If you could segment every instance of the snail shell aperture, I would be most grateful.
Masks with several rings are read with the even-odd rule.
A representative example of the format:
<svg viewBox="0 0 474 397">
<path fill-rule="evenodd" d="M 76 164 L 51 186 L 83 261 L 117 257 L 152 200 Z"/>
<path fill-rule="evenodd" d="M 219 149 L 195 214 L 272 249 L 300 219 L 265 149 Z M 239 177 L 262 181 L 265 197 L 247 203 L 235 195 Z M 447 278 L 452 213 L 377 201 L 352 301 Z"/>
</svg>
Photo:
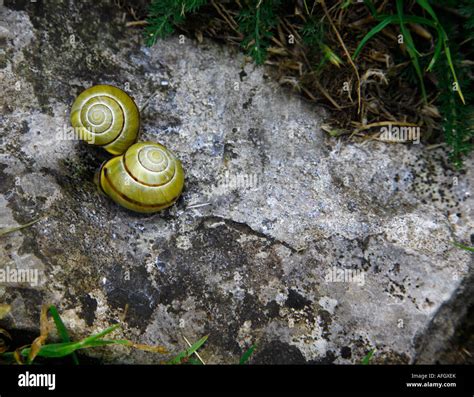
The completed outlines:
<svg viewBox="0 0 474 397">
<path fill-rule="evenodd" d="M 184 173 L 181 163 L 174 154 L 162 145 L 151 142 L 138 142 L 129 147 L 123 155 L 114 157 L 103 164 L 99 172 L 98 183 L 103 192 L 113 200 L 124 207 L 137 212 L 150 213 L 159 211 L 172 205 L 178 198 L 183 190 L 184 182 Z"/>
<path fill-rule="evenodd" d="M 80 138 L 91 144 L 97 145 L 102 147 L 110 153 L 114 155 L 121 154 L 136 141 L 139 129 L 139 111 L 136 105 L 130 96 L 120 89 L 116 87 L 108 85 L 96 85 L 82 92 L 76 99 L 73 104 L 71 111 L 71 124 L 77 131 Z"/>
</svg>

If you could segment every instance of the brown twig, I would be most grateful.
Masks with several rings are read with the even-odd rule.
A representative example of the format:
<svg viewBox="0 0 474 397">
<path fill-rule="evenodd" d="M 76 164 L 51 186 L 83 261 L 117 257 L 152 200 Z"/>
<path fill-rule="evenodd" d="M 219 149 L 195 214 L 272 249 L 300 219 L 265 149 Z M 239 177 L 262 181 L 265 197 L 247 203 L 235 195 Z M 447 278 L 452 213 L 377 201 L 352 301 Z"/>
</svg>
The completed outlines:
<svg viewBox="0 0 474 397">
<path fill-rule="evenodd" d="M 397 126 L 418 127 L 418 125 L 413 123 L 404 122 L 392 121 L 380 121 L 382 122 L 378 122 L 364 125 L 360 127 L 355 130 L 355 133 L 359 133 L 362 131 L 376 127 L 388 126 L 393 125 Z"/>
<path fill-rule="evenodd" d="M 317 79 L 316 80 L 315 78 L 314 83 L 318 89 L 329 101 L 338 111 L 342 110 L 341 106 L 334 100 L 326 89 L 321 85 Z M 302 86 L 303 91 L 305 91 L 308 95 L 308 91 L 303 87 Z"/>
<path fill-rule="evenodd" d="M 212 0 L 211 3 L 218 13 L 225 21 L 229 25 L 231 29 L 239 35 L 240 39 L 244 39 L 242 33 L 237 30 L 238 26 L 233 17 L 226 12 L 225 8 L 221 5 L 222 9 L 222 11 L 218 4 L 216 4 L 214 0 Z"/>
<path fill-rule="evenodd" d="M 148 25 L 148 22 L 145 20 L 142 20 L 138 21 L 130 21 L 125 24 L 126 27 L 139 27 Z"/>
</svg>

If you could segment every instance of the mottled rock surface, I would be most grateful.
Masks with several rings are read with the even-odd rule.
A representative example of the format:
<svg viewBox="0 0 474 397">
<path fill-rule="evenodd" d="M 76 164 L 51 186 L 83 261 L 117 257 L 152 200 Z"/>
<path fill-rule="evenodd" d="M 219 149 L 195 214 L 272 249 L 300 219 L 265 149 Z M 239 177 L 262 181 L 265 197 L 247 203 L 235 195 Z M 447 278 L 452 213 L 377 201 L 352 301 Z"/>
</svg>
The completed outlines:
<svg viewBox="0 0 474 397">
<path fill-rule="evenodd" d="M 0 267 L 38 270 L 38 285 L 0 283 L 0 302 L 10 303 L 13 311 L 0 324 L 9 329 L 37 331 L 41 303 L 55 303 L 75 339 L 120 321 L 126 304 L 128 309 L 120 335 L 138 342 L 165 345 L 172 353 L 185 347 L 182 335 L 193 341 L 208 333 L 210 338 L 200 355 L 209 363 L 234 363 L 253 342 L 258 345 L 252 363 L 358 363 L 370 349 L 378 349 L 373 362 L 403 363 L 433 362 L 472 301 L 472 264 L 470 254 L 451 245 L 454 240 L 470 244 L 472 229 L 472 158 L 461 173 L 451 170 L 442 147 L 430 150 L 424 145 L 340 142 L 320 131 L 325 112 L 280 89 L 265 73 L 265 69 L 246 63 L 240 52 L 206 41 L 200 45 L 188 37 L 182 44 L 176 37 L 160 42 L 153 48 L 145 48 L 139 31 L 125 28 L 118 9 L 90 2 L 6 3 L 0 11 L 0 227 L 19 225 L 42 216 L 37 224 L 0 239 Z M 97 192 L 92 175 L 108 154 L 76 140 L 65 139 L 72 101 L 83 89 L 98 83 L 112 84 L 127 90 L 142 109 L 141 139 L 161 142 L 177 153 L 186 169 L 186 186 L 182 198 L 170 209 L 149 217 L 128 212 Z M 165 357 L 116 347 L 87 353 L 112 362 L 161 362 Z M 353 279 L 342 282 L 330 278 L 344 270 Z"/>
</svg>

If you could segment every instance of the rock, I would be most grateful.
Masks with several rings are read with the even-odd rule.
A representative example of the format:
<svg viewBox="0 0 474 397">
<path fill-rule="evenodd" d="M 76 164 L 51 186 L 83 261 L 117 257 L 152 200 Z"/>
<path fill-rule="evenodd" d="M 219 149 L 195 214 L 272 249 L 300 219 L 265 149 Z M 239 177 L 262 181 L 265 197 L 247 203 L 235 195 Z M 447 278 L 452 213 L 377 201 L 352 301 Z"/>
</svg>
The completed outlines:
<svg viewBox="0 0 474 397">
<path fill-rule="evenodd" d="M 169 38 L 150 48 L 143 47 L 141 32 L 125 28 L 119 11 L 110 5 L 77 3 L 6 2 L 0 13 L 1 148 L 0 153 L 0 227 L 22 224 L 41 217 L 37 224 L 0 238 L 0 267 L 38 270 L 38 285 L 3 282 L 0 287 L 0 302 L 11 304 L 11 312 L 0 324 L 6 328 L 38 332 L 40 306 L 55 303 L 74 338 L 81 338 L 121 320 L 127 307 L 122 329 L 115 334 L 142 343 L 162 345 L 174 353 L 186 347 L 182 336 L 195 341 L 207 333 L 211 336 L 200 354 L 208 363 L 235 363 L 250 344 L 258 344 L 251 363 L 358 363 L 370 349 L 377 349 L 373 362 L 398 363 L 433 362 L 472 301 L 471 254 L 452 245 L 453 240 L 469 244 L 472 227 L 472 158 L 460 174 L 450 168 L 443 148 L 430 150 L 424 145 L 343 142 L 325 135 L 320 128 L 326 113 L 283 90 L 265 74 L 265 69 L 246 62 L 240 52 L 205 40 L 201 45 L 190 39 Z M 186 170 L 185 192 L 175 206 L 160 213 L 147 216 L 128 212 L 97 192 L 92 175 L 108 154 L 69 137 L 68 112 L 75 97 L 85 88 L 98 83 L 113 84 L 129 92 L 142 110 L 142 140 L 160 141 L 179 155 Z M 160 363 L 164 356 L 112 347 L 85 352 L 106 362 Z"/>
</svg>

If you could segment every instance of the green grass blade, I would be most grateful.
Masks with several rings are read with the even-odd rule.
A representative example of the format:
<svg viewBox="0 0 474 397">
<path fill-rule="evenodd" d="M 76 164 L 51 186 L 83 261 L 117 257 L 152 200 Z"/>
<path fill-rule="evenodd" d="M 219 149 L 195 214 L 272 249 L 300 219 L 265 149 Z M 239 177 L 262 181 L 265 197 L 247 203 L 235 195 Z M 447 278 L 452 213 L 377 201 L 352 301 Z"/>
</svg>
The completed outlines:
<svg viewBox="0 0 474 397">
<path fill-rule="evenodd" d="M 441 51 L 441 43 L 443 44 L 448 64 L 451 70 L 451 73 L 455 82 L 457 86 L 457 92 L 464 105 L 465 101 L 455 70 L 454 65 L 452 61 L 451 52 L 448 43 L 448 38 L 435 12 L 427 0 L 417 0 L 417 3 L 424 9 L 428 12 L 435 22 L 439 37 L 440 42 L 438 42 L 435 51 L 435 53 L 427 69 L 429 72 L 438 58 Z"/>
<path fill-rule="evenodd" d="M 77 350 L 84 348 L 102 346 L 108 344 L 112 344 L 108 341 L 99 340 L 102 337 L 112 332 L 119 327 L 119 323 L 112 326 L 97 334 L 92 335 L 77 342 L 70 342 L 54 344 L 44 345 L 38 354 L 38 356 L 53 357 L 62 357 L 71 354 Z"/>
<path fill-rule="evenodd" d="M 256 347 L 256 345 L 252 345 L 248 350 L 246 350 L 240 359 L 239 364 L 242 365 L 246 363 L 249 359 L 250 357 L 253 353 Z"/>
<path fill-rule="evenodd" d="M 32 221 L 25 224 L 14 227 L 4 228 L 5 229 L 0 229 L 0 237 L 28 227 L 40 221 L 43 218 L 39 218 L 37 219 Z"/>
<path fill-rule="evenodd" d="M 49 308 L 49 310 L 54 321 L 59 334 L 64 342 L 70 342 L 70 338 L 67 330 L 55 306 L 51 305 Z M 72 353 L 72 359 L 75 365 L 79 365 L 79 361 L 77 355 L 74 353 Z"/>
<path fill-rule="evenodd" d="M 49 344 L 43 345 L 37 355 L 37 356 L 41 357 L 45 357 L 54 358 L 63 357 L 69 355 L 80 348 L 81 348 L 80 342 L 67 342 L 61 343 Z M 30 348 L 25 348 L 20 352 L 22 356 L 28 356 L 29 352 L 30 352 Z"/>
<path fill-rule="evenodd" d="M 327 60 L 337 67 L 339 67 L 344 63 L 342 59 L 328 46 L 323 43 L 321 43 L 320 47 L 322 54 L 323 52 L 324 58 L 322 58 L 326 61 Z"/>
<path fill-rule="evenodd" d="M 193 365 L 203 365 L 200 361 L 192 357 L 189 357 L 187 363 Z"/>
<path fill-rule="evenodd" d="M 168 360 L 168 364 L 179 364 L 183 361 L 182 360 L 190 356 L 195 352 L 207 341 L 208 337 L 208 335 L 206 335 L 195 343 L 192 346 L 185 350 L 181 352 L 175 357 L 169 361 Z"/>
<path fill-rule="evenodd" d="M 354 60 L 369 40 L 386 27 L 390 24 L 393 23 L 399 19 L 395 16 L 388 16 L 384 19 L 377 25 L 368 32 L 361 41 L 358 46 L 352 58 Z"/>
<path fill-rule="evenodd" d="M 340 8 L 343 10 L 347 9 L 352 3 L 352 1 L 350 0 L 346 0 L 341 4 Z"/>
<path fill-rule="evenodd" d="M 459 248 L 472 252 L 474 252 L 474 247 L 465 246 L 465 245 L 455 242 L 452 242 L 452 244 Z"/>
<path fill-rule="evenodd" d="M 416 48 L 414 44 L 413 39 L 410 32 L 406 27 L 405 22 L 405 16 L 403 10 L 403 0 L 397 0 L 396 3 L 398 16 L 399 18 L 399 23 L 403 37 L 405 41 L 407 48 L 408 52 L 412 54 L 416 55 L 416 57 L 420 56 L 420 54 Z"/>
<path fill-rule="evenodd" d="M 379 24 L 377 25 L 368 32 L 361 41 L 358 46 L 352 57 L 353 60 L 358 56 L 360 52 L 370 39 L 374 37 L 378 33 L 388 26 L 388 25 L 393 23 L 400 24 L 402 19 L 397 15 L 386 15 L 377 17 L 377 20 L 380 20 Z M 405 23 L 415 23 L 432 27 L 436 29 L 436 25 L 434 22 L 422 17 L 414 16 L 409 16 L 405 15 L 404 18 Z"/>
<path fill-rule="evenodd" d="M 414 15 L 403 15 L 403 21 L 406 23 L 412 23 L 417 24 L 424 25 L 437 29 L 438 25 L 433 21 L 424 17 L 422 17 Z M 394 23 L 400 24 L 401 21 L 398 15 L 380 15 L 375 19 L 381 21 L 387 19 L 387 18 L 391 19 L 391 22 Z"/>
<path fill-rule="evenodd" d="M 372 357 L 375 352 L 375 349 L 371 349 L 366 356 L 362 359 L 361 364 L 364 365 L 368 365 Z"/>
<path fill-rule="evenodd" d="M 420 82 L 420 86 L 422 91 L 422 95 L 425 102 L 427 102 L 427 97 L 426 90 L 424 85 L 423 74 L 419 62 L 419 53 L 416 48 L 413 41 L 410 31 L 406 28 L 404 19 L 403 6 L 403 0 L 396 0 L 397 11 L 400 21 L 400 26 L 406 45 L 407 50 Z"/>
<path fill-rule="evenodd" d="M 85 345 L 89 344 L 94 341 L 101 338 L 106 335 L 112 332 L 121 326 L 118 324 L 114 324 L 114 325 L 97 334 L 89 336 L 90 337 L 85 338 L 79 342 Z"/>
<path fill-rule="evenodd" d="M 98 347 L 110 345 L 121 345 L 133 347 L 143 350 L 152 351 L 156 351 L 163 353 L 161 347 L 152 347 L 145 345 L 135 344 L 128 340 L 122 339 L 114 340 L 100 339 L 104 336 L 110 333 L 119 327 L 119 324 L 116 324 L 99 333 L 88 337 L 76 342 L 65 342 L 42 345 L 37 356 L 49 358 L 59 358 L 74 354 L 77 350 L 81 349 Z M 69 338 L 67 331 L 55 307 L 51 306 L 49 309 L 55 321 L 58 331 L 63 338 Z M 193 354 L 207 339 L 207 335 L 185 351 L 183 357 Z M 22 349 L 20 353 L 23 357 L 28 357 L 32 347 Z M 0 355 L 1 358 L 13 359 L 14 352 L 7 352 Z"/>
<path fill-rule="evenodd" d="M 37 356 L 49 358 L 59 358 L 67 356 L 73 354 L 75 351 L 86 348 L 90 348 L 104 346 L 114 344 L 122 344 L 121 341 L 111 340 L 104 340 L 100 339 L 89 342 L 85 344 L 78 342 L 71 342 L 52 344 L 43 345 L 40 350 Z M 27 357 L 30 351 L 30 348 L 26 348 L 21 351 L 21 355 Z"/>
<path fill-rule="evenodd" d="M 436 14 L 427 0 L 417 0 L 417 3 L 424 9 L 428 12 L 435 22 L 439 23 L 439 21 Z"/>
<path fill-rule="evenodd" d="M 457 87 L 457 92 L 463 104 L 466 104 L 461 88 L 461 87 L 458 81 L 451 55 L 450 49 L 447 43 L 447 39 L 446 34 L 443 41 L 444 42 L 445 56 L 446 54 L 447 61 L 451 70 L 452 75 L 455 83 L 456 83 Z"/>
<path fill-rule="evenodd" d="M 114 345 L 124 345 L 128 346 L 130 345 L 130 341 L 126 340 L 117 340 L 99 339 L 88 343 L 87 345 L 84 345 L 80 348 L 90 348 L 116 344 Z"/>
<path fill-rule="evenodd" d="M 439 37 L 436 43 L 436 44 L 433 56 L 426 70 L 429 71 L 431 71 L 434 66 L 436 62 L 439 58 L 440 57 L 443 46 L 443 41 L 441 37 Z"/>
<path fill-rule="evenodd" d="M 420 17 L 415 15 L 404 15 L 403 18 L 405 23 L 413 23 L 417 24 L 424 25 L 437 29 L 438 25 L 433 21 L 424 17 Z M 397 22 L 400 23 L 399 19 Z"/>
</svg>

